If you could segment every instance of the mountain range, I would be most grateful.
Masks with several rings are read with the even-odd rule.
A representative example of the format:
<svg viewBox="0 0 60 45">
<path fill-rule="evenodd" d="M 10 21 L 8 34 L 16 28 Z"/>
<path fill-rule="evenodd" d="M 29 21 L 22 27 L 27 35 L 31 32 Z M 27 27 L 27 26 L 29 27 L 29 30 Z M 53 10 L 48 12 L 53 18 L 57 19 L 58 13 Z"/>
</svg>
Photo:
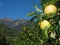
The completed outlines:
<svg viewBox="0 0 60 45">
<path fill-rule="evenodd" d="M 1 18 L 0 20 L 0 24 L 3 24 L 12 29 L 15 30 L 19 31 L 20 30 L 21 31 L 22 29 L 23 31 L 22 26 L 31 26 L 33 24 L 28 20 L 20 19 L 14 20 L 7 18 Z"/>
</svg>

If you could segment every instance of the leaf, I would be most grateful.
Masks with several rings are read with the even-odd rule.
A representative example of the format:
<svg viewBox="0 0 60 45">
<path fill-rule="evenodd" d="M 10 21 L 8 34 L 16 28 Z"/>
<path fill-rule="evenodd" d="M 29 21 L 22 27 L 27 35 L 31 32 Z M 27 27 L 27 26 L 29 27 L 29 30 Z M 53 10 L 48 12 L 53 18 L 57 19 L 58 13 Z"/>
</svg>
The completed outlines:
<svg viewBox="0 0 60 45">
<path fill-rule="evenodd" d="M 56 32 L 51 32 L 50 37 L 55 39 L 56 35 Z"/>
<path fill-rule="evenodd" d="M 59 27 L 60 25 L 60 20 L 59 22 Z"/>
<path fill-rule="evenodd" d="M 37 16 L 35 16 L 31 18 L 30 22 L 34 21 L 36 18 L 37 20 Z"/>
<path fill-rule="evenodd" d="M 41 43 L 41 45 L 43 45 L 43 40 L 40 39 Z"/>
<path fill-rule="evenodd" d="M 35 9 L 39 12 L 43 12 L 43 11 L 39 9 L 41 8 L 37 8 L 39 7 L 35 4 L 33 4 Z"/>
<path fill-rule="evenodd" d="M 45 0 L 41 0 L 42 3 L 45 3 L 47 1 Z"/>
<path fill-rule="evenodd" d="M 53 4 L 57 3 L 59 0 L 51 0 L 50 3 Z"/>
<path fill-rule="evenodd" d="M 28 16 L 32 16 L 36 14 L 36 12 L 31 12 L 26 15 Z"/>
</svg>

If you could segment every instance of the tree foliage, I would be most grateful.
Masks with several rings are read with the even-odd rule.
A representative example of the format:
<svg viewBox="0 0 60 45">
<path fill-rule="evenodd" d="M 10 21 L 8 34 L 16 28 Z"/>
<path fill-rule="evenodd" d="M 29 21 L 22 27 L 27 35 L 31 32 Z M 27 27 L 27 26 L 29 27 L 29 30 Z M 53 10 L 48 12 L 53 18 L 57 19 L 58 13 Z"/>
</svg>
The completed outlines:
<svg viewBox="0 0 60 45">
<path fill-rule="evenodd" d="M 0 43 L 1 45 L 4 45 L 2 44 L 2 41 L 4 42 L 4 44 L 7 43 L 6 45 L 9 43 L 10 45 L 60 45 L 60 6 L 59 5 L 60 5 L 60 0 L 40 0 L 41 2 L 39 6 L 41 6 L 41 9 L 35 3 L 33 4 L 35 9 L 36 9 L 36 12 L 31 12 L 26 15 L 29 17 L 29 16 L 32 16 L 32 17 L 30 21 L 31 23 L 33 23 L 33 25 L 30 25 L 30 26 L 28 25 L 27 27 L 26 25 L 22 26 L 23 29 L 23 31 L 20 31 L 17 33 L 17 35 L 14 36 L 12 36 L 13 32 L 12 31 L 7 31 L 7 30 L 10 30 L 10 28 L 7 28 L 7 26 L 3 26 L 2 25 L 0 26 Z M 49 18 L 45 16 L 45 14 L 44 14 L 44 9 L 46 6 L 51 4 L 55 5 L 57 8 L 58 10 L 56 16 L 52 18 Z M 47 20 L 48 22 L 50 22 L 51 26 L 49 29 L 46 28 L 45 30 L 44 29 L 41 29 L 40 25 L 41 21 L 43 21 L 43 20 Z M 7 35 L 6 31 L 9 32 L 8 34 L 11 34 L 9 36 Z M 1 40 L 1 39 L 3 39 Z M 7 43 L 7 42 L 9 42 Z M 1 38 L 2 37 L 2 38 Z"/>
</svg>

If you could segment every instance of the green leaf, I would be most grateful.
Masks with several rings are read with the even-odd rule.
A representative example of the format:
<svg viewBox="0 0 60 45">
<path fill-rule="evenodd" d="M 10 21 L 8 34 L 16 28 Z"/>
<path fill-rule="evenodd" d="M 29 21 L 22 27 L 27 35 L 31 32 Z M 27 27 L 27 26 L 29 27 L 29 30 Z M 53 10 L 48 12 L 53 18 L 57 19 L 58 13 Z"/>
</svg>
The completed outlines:
<svg viewBox="0 0 60 45">
<path fill-rule="evenodd" d="M 45 30 L 45 35 L 48 39 L 48 30 Z"/>
<path fill-rule="evenodd" d="M 34 5 L 34 9 L 35 7 L 36 11 L 40 12 L 44 12 L 39 8 L 38 7 L 35 3 Z"/>
<path fill-rule="evenodd" d="M 31 12 L 27 14 L 27 17 L 30 16 L 36 15 L 36 12 Z"/>
<path fill-rule="evenodd" d="M 56 35 L 56 32 L 51 32 L 50 37 L 55 39 Z"/>
<path fill-rule="evenodd" d="M 53 4 L 54 4 L 60 0 L 51 0 L 50 3 Z"/>
<path fill-rule="evenodd" d="M 30 22 L 34 21 L 36 18 L 37 20 L 37 16 L 35 16 L 31 18 Z"/>
<path fill-rule="evenodd" d="M 43 44 L 43 40 L 39 40 L 41 41 L 41 45 Z"/>
<path fill-rule="evenodd" d="M 42 3 L 45 3 L 47 1 L 45 0 L 41 0 Z"/>
</svg>

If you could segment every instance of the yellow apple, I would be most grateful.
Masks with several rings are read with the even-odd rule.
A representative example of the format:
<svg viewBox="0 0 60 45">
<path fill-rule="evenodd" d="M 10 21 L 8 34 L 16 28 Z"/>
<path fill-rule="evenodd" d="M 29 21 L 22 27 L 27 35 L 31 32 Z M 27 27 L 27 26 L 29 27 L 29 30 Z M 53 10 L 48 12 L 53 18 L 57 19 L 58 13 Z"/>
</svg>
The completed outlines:
<svg viewBox="0 0 60 45">
<path fill-rule="evenodd" d="M 57 13 L 57 9 L 56 6 L 55 6 L 51 4 L 51 5 L 46 6 L 44 10 L 44 14 L 49 18 L 53 18 L 56 14 Z"/>
<path fill-rule="evenodd" d="M 51 26 L 51 25 L 47 20 L 43 20 L 42 22 L 41 20 L 40 27 L 41 29 L 45 30 L 50 28 Z"/>
</svg>

